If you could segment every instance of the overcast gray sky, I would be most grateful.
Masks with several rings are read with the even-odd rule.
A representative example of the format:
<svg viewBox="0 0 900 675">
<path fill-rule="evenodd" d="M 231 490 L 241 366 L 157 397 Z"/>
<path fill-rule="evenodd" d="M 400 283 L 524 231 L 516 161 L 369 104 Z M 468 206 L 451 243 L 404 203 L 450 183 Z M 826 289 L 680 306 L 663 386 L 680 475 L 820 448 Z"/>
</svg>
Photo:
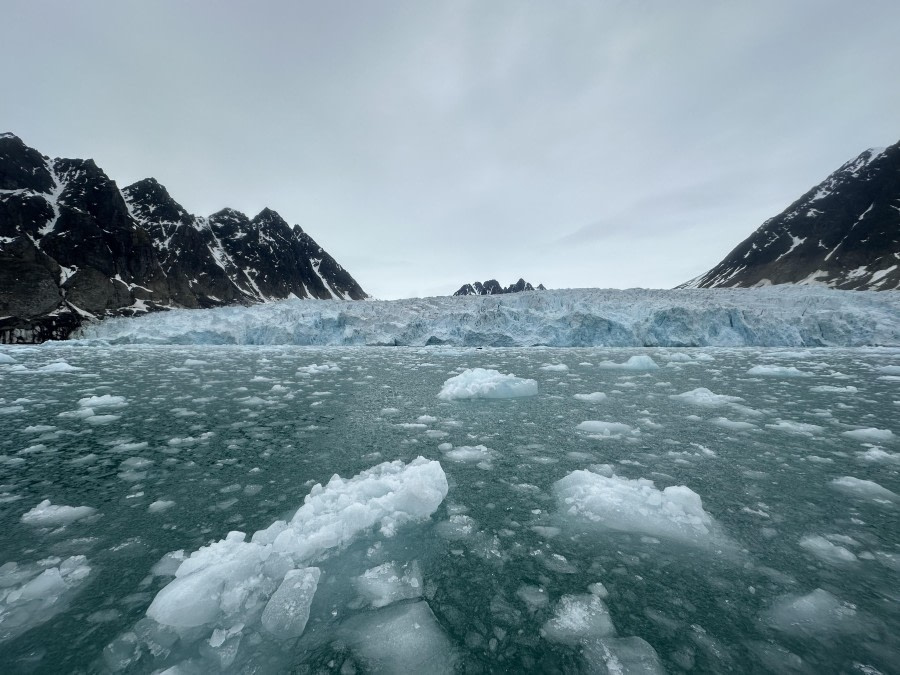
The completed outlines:
<svg viewBox="0 0 900 675">
<path fill-rule="evenodd" d="M 378 298 L 450 294 L 464 282 L 494 277 L 505 285 L 520 277 L 552 287 L 671 287 L 712 267 L 741 240 L 845 161 L 867 148 L 900 141 L 900 3 L 895 0 L 600 1 L 297 2 L 0 0 L 1 127 L 50 156 L 91 157 L 121 186 L 154 175 L 187 210 L 203 216 L 229 205 L 252 215 L 268 205 L 305 229 Z"/>
</svg>

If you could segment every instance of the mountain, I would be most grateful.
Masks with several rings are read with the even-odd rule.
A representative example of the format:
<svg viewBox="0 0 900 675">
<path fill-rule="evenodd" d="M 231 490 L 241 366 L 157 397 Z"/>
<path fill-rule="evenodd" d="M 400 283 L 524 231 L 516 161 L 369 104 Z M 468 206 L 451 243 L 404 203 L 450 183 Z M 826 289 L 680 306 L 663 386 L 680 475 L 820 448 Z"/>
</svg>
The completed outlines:
<svg viewBox="0 0 900 675">
<path fill-rule="evenodd" d="M 680 288 L 749 287 L 775 284 L 814 284 L 849 290 L 879 290 L 900 289 L 900 142 L 887 148 L 867 150 L 841 167 L 778 215 L 768 220 L 710 271 L 684 284 Z"/>
<path fill-rule="evenodd" d="M 232 209 L 225 209 L 205 218 L 190 214 L 152 177 L 121 189 L 92 160 L 47 158 L 12 134 L 0 134 L 0 342 L 35 342 L 66 337 L 85 320 L 180 307 L 199 308 L 236 304 L 247 305 L 295 296 L 299 298 L 361 300 L 368 297 L 353 277 L 298 226 L 291 227 L 274 211 L 267 208 L 252 218 Z"/>
<path fill-rule="evenodd" d="M 454 296 L 479 295 L 493 295 L 522 292 L 523 291 L 546 290 L 542 283 L 535 288 L 529 283 L 520 278 L 516 283 L 504 288 L 493 278 L 482 283 L 477 281 L 471 284 L 465 284 L 452 295 Z"/>
</svg>

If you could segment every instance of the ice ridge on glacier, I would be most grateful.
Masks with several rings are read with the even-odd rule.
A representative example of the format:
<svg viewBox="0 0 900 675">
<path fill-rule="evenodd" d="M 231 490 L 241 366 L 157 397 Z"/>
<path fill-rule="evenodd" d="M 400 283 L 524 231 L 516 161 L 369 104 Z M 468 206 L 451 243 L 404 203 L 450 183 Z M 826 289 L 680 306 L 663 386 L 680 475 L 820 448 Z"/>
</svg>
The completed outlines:
<svg viewBox="0 0 900 675">
<path fill-rule="evenodd" d="M 141 317 L 113 319 L 86 326 L 75 337 L 118 343 L 180 344 L 404 345 L 415 346 L 435 345 L 508 347 L 542 345 L 559 347 L 720 346 L 900 346 L 900 294 L 889 292 L 840 291 L 826 288 L 781 286 L 755 289 L 692 289 L 658 290 L 569 289 L 496 296 L 441 297 L 362 303 L 325 301 L 313 304 L 290 300 L 252 307 L 224 307 L 200 311 L 175 310 Z"/>
</svg>

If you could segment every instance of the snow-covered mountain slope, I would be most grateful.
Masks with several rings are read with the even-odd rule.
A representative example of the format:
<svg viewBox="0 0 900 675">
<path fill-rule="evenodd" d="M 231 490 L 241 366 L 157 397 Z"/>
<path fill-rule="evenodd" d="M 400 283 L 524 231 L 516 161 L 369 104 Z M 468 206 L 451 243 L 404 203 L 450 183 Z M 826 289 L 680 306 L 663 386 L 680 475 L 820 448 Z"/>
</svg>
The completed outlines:
<svg viewBox="0 0 900 675">
<path fill-rule="evenodd" d="M 191 308 L 264 302 L 290 297 L 328 299 L 366 299 L 366 293 L 341 266 L 298 226 L 291 227 L 275 212 L 266 208 L 253 219 L 229 208 L 205 219 L 190 215 L 154 178 L 141 181 L 122 190 L 91 160 L 47 158 L 12 134 L 0 134 L 0 342 L 32 342 L 64 337 L 85 318 L 130 314 L 175 307 Z"/>
<path fill-rule="evenodd" d="M 361 303 L 284 301 L 251 307 L 226 307 L 195 313 L 178 310 L 130 319 L 114 319 L 85 326 L 76 337 L 97 338 L 118 343 L 207 344 L 385 345 L 532 346 L 825 346 L 900 345 L 900 294 L 840 291 L 822 288 L 782 286 L 757 289 L 677 290 L 555 290 L 494 296 L 449 297 Z"/>
<path fill-rule="evenodd" d="M 823 285 L 840 289 L 875 290 L 900 289 L 900 143 L 883 149 L 870 149 L 845 164 L 780 214 L 768 220 L 712 270 L 680 286 L 684 288 L 748 287 L 778 284 Z"/>
<path fill-rule="evenodd" d="M 492 279 L 482 282 L 476 281 L 470 284 L 465 284 L 452 295 L 456 296 L 477 295 L 495 295 L 537 290 L 546 290 L 542 283 L 535 287 L 521 278 L 517 282 L 507 287 L 502 287 L 496 279 Z"/>
</svg>

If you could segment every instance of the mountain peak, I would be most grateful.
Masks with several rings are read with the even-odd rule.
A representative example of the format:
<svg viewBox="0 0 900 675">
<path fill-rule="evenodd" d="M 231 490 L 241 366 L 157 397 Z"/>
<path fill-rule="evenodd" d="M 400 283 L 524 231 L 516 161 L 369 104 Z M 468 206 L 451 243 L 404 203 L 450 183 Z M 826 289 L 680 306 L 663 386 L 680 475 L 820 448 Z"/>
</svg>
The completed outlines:
<svg viewBox="0 0 900 675">
<path fill-rule="evenodd" d="M 746 287 L 777 284 L 821 285 L 848 290 L 877 290 L 900 289 L 900 172 L 900 142 L 885 148 L 870 148 L 845 163 L 819 184 L 808 191 L 779 215 L 769 219 L 714 268 L 681 286 L 691 288 Z"/>
<path fill-rule="evenodd" d="M 539 284 L 537 289 L 523 279 L 521 277 L 517 282 L 505 288 L 495 279 L 490 279 L 484 282 L 476 281 L 470 284 L 465 284 L 453 294 L 454 296 L 477 295 L 493 295 L 515 293 L 526 291 L 542 290 L 546 290 L 543 284 Z"/>
</svg>

